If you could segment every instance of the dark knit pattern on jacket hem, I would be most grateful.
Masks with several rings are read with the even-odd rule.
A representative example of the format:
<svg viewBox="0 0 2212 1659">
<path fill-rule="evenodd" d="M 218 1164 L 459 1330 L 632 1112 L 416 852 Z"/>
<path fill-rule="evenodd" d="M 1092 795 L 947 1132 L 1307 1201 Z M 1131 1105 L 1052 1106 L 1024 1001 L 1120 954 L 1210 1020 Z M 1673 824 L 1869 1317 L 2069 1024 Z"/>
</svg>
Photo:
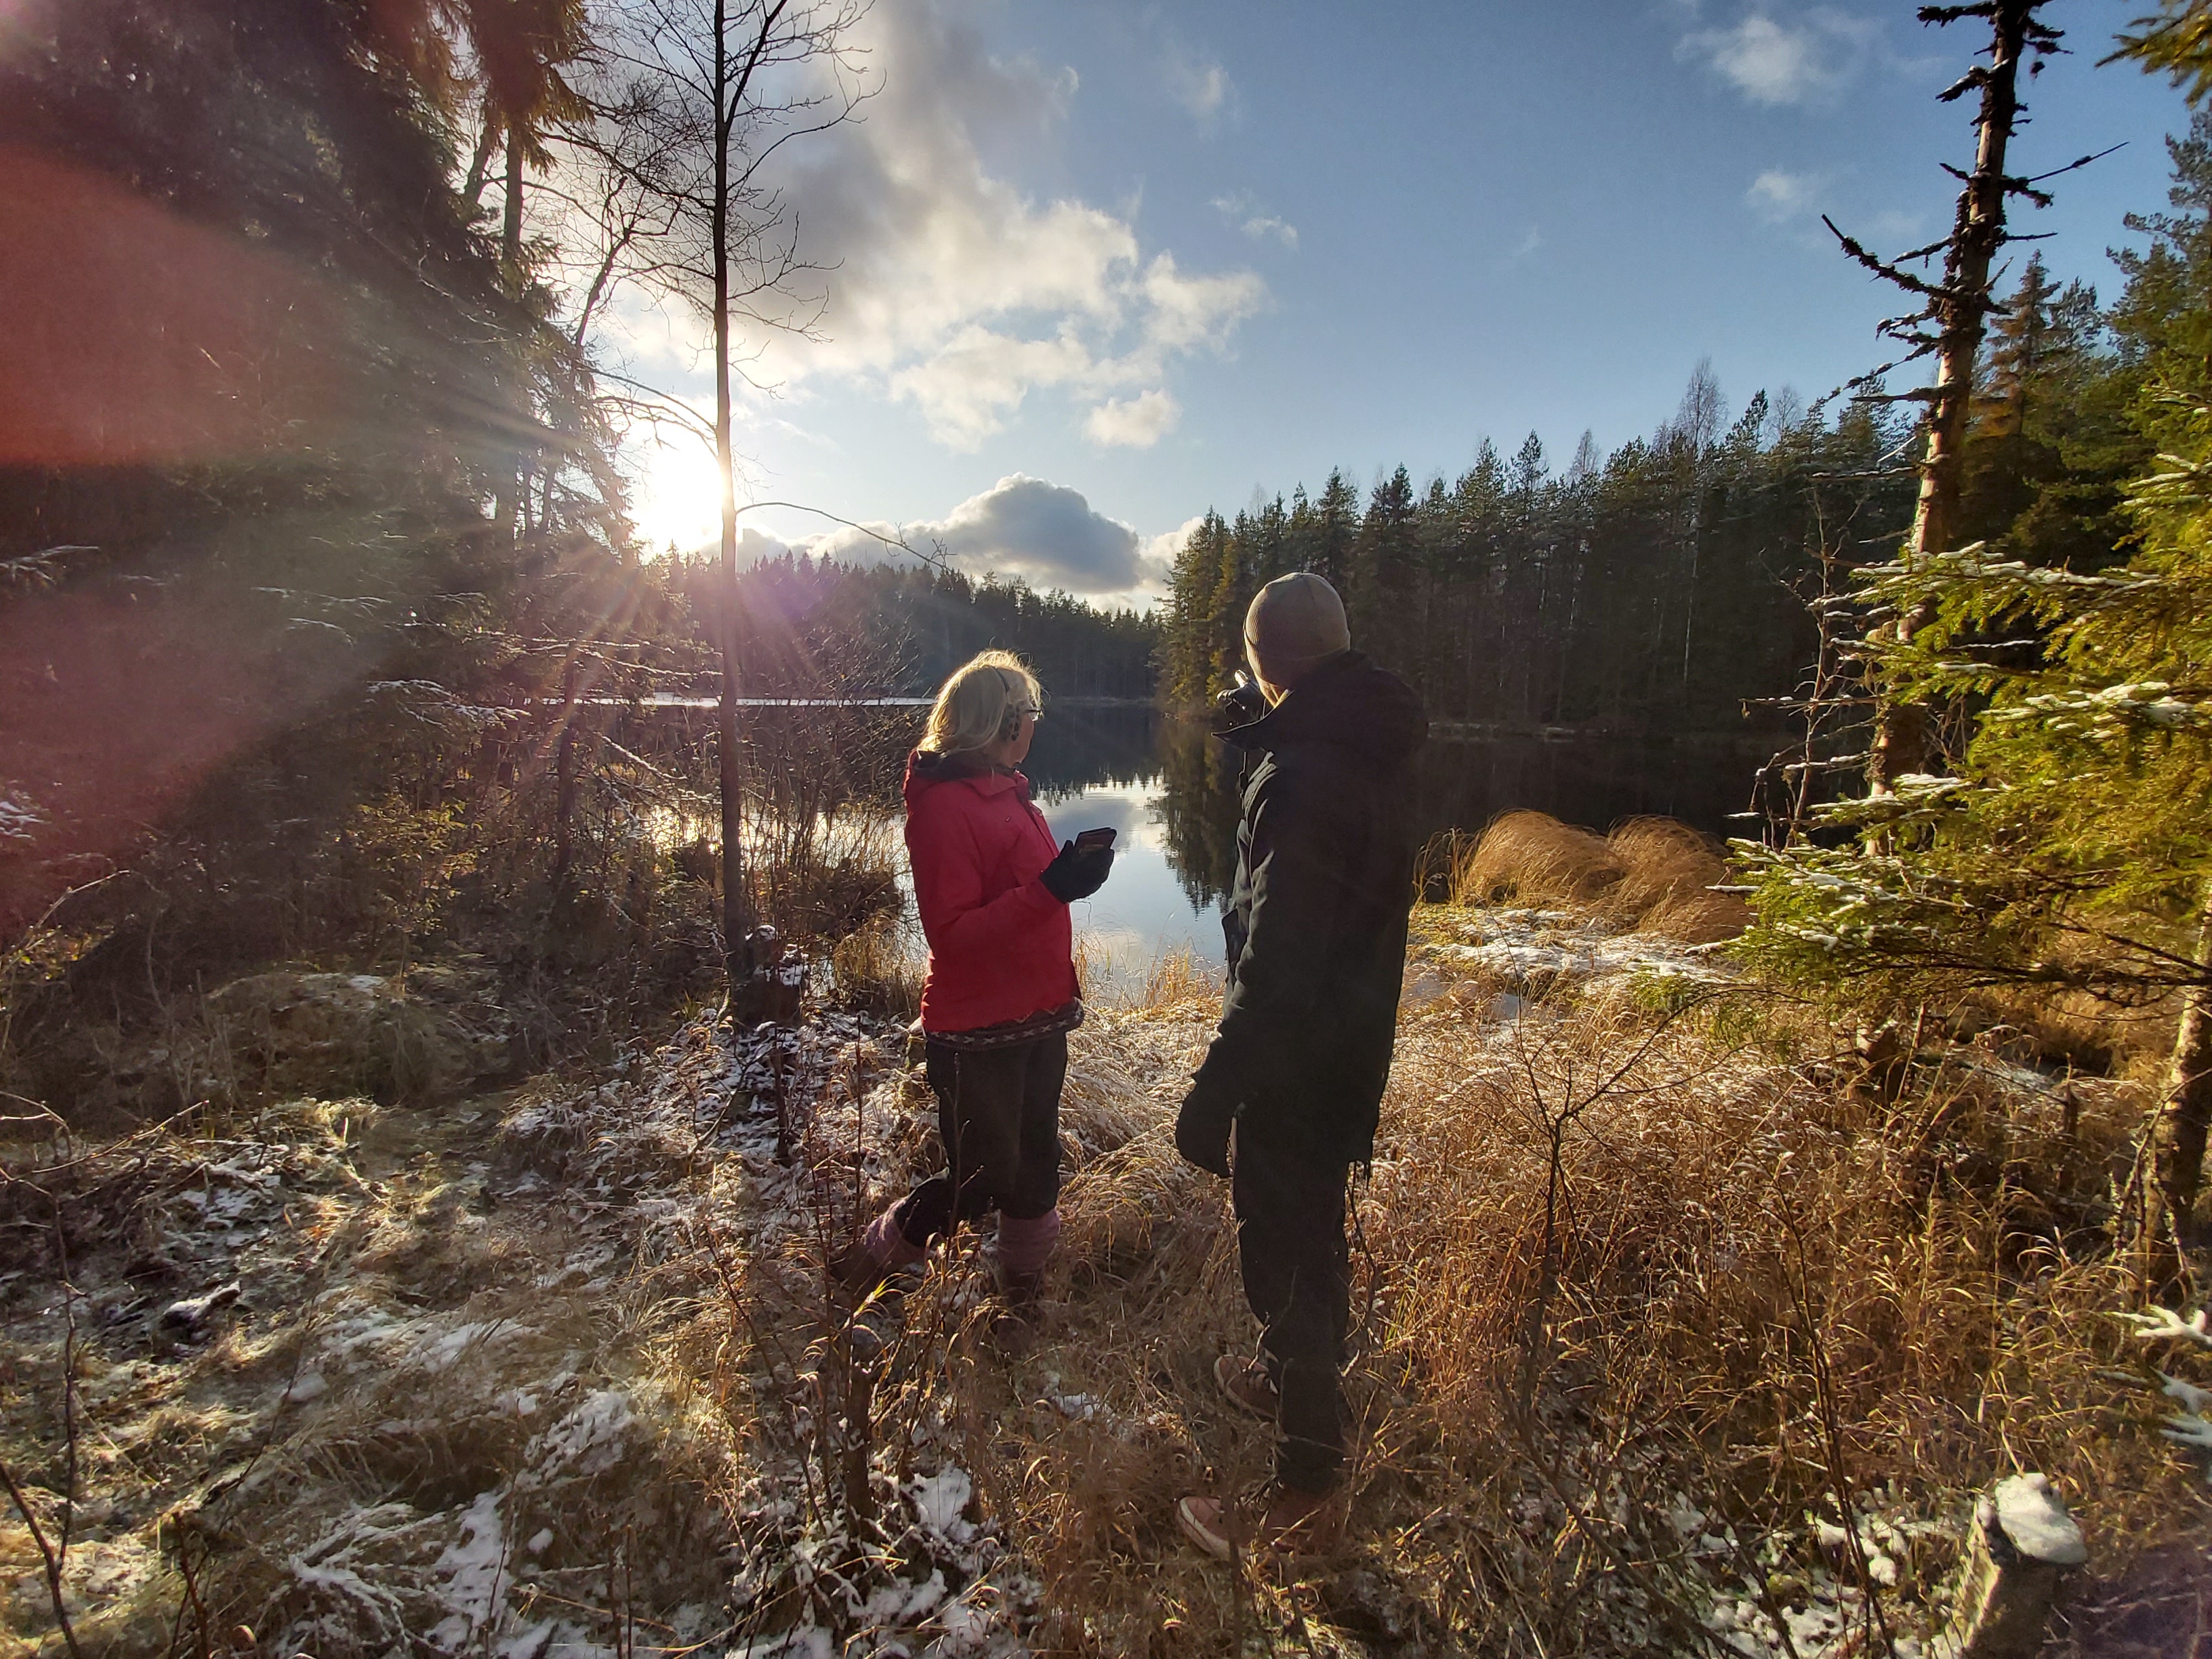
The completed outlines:
<svg viewBox="0 0 2212 1659">
<path fill-rule="evenodd" d="M 1083 1023 L 1085 1010 L 1079 998 L 1056 1008 L 1043 1011 L 1022 1019 L 960 1031 L 923 1030 L 924 1038 L 930 1043 L 963 1051 L 988 1050 L 1012 1047 L 1045 1036 L 1073 1031 Z"/>
</svg>

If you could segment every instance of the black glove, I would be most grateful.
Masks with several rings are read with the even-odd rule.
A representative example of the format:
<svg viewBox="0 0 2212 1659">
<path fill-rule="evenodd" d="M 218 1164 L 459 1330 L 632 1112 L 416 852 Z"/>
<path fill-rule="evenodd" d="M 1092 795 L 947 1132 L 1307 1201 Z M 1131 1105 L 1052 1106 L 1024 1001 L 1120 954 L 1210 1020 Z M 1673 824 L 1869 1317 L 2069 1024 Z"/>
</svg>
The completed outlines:
<svg viewBox="0 0 2212 1659">
<path fill-rule="evenodd" d="M 1109 873 L 1115 853 L 1111 847 L 1079 848 L 1073 841 L 1064 843 L 1060 853 L 1041 874 L 1040 879 L 1054 897 L 1066 904 L 1091 896 L 1103 884 Z"/>
<path fill-rule="evenodd" d="M 1267 712 L 1267 699 L 1258 685 L 1240 672 L 1234 684 L 1217 696 L 1215 702 L 1218 715 L 1225 726 L 1231 727 L 1250 723 Z"/>
<path fill-rule="evenodd" d="M 1237 1103 L 1195 1079 L 1179 1113 L 1176 1127 L 1176 1146 L 1182 1158 L 1195 1167 L 1222 1177 L 1230 1176 L 1229 1146 Z"/>
</svg>

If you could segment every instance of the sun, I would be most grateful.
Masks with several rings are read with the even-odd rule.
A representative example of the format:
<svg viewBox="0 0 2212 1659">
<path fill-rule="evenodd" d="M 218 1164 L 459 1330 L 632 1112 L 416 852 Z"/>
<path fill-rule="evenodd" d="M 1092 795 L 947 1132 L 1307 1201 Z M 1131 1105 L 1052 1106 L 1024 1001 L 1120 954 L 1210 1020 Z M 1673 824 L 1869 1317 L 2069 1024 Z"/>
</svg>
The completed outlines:
<svg viewBox="0 0 2212 1659">
<path fill-rule="evenodd" d="M 631 512 L 643 550 L 648 557 L 665 555 L 671 544 L 687 553 L 716 543 L 720 531 L 720 488 L 713 453 L 703 445 L 672 434 L 665 442 L 644 441 L 638 446 L 633 464 L 635 481 Z"/>
</svg>

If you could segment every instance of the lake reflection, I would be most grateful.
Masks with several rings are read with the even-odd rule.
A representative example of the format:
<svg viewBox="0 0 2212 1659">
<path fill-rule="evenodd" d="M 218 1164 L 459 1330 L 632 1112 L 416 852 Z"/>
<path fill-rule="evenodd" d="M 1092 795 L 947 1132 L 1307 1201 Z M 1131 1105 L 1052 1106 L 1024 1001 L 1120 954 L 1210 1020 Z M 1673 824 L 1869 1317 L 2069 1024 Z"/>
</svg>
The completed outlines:
<svg viewBox="0 0 2212 1659">
<path fill-rule="evenodd" d="M 1119 986 L 1137 982 L 1158 957 L 1188 947 L 1196 960 L 1218 969 L 1222 952 L 1218 908 L 1234 875 L 1241 756 L 1198 722 L 1166 719 L 1148 709 L 1054 709 L 1039 726 L 1027 769 L 1055 835 L 1064 839 L 1083 829 L 1111 824 L 1123 850 L 1109 885 L 1076 915 L 1095 957 Z M 1601 830 L 1629 817 L 1662 813 L 1715 835 L 1728 835 L 1751 796 L 1753 776 L 1771 746 L 1754 740 L 1437 739 L 1425 745 L 1416 770 L 1416 811 L 1424 833 L 1478 829 L 1500 813 L 1528 807 Z"/>
<path fill-rule="evenodd" d="M 1233 877 L 1241 756 L 1198 722 L 1169 719 L 1143 707 L 1085 708 L 1056 702 L 1040 722 L 1025 770 L 1057 839 L 1103 825 L 1117 830 L 1119 854 L 1112 878 L 1096 896 L 1074 907 L 1075 923 L 1093 967 L 1093 988 L 1110 995 L 1138 988 L 1154 962 L 1186 948 L 1200 964 L 1218 969 L 1222 951 L 1218 906 Z M 1601 830 L 1627 817 L 1668 815 L 1711 834 L 1728 835 L 1751 796 L 1753 775 L 1771 748 L 1760 741 L 1438 738 L 1425 746 L 1416 770 L 1416 812 L 1425 834 L 1479 828 L 1502 812 L 1528 807 Z M 830 743 L 858 793 L 895 803 L 899 759 L 921 732 L 919 710 L 849 710 L 847 717 L 864 723 Z M 772 750 L 765 727 L 781 721 L 771 716 L 756 720 L 756 740 Z"/>
</svg>

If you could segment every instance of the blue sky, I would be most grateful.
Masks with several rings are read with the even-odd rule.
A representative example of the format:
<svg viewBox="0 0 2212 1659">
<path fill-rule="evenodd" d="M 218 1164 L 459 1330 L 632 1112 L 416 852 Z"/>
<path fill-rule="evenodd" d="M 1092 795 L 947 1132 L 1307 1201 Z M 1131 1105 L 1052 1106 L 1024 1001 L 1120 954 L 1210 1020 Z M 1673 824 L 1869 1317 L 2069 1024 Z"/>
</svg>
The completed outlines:
<svg viewBox="0 0 2212 1659">
<path fill-rule="evenodd" d="M 962 562 L 1115 600 L 1155 592 L 1162 559 L 1190 518 L 1346 467 L 1361 487 L 1401 462 L 1419 477 L 1464 469 L 1486 434 L 1509 452 L 1533 428 L 1562 464 L 1586 427 L 1607 449 L 1667 419 L 1698 361 L 1709 356 L 1730 404 L 1787 384 L 1809 399 L 1888 356 L 1872 331 L 1893 298 L 1840 256 L 1818 215 L 1891 250 L 1936 239 L 1948 222 L 1956 187 L 1937 163 L 1971 161 L 1970 105 L 1936 102 L 1979 42 L 1972 24 L 1924 29 L 1908 4 L 1666 0 L 1369 4 L 878 0 L 858 39 L 875 92 L 860 122 L 797 151 L 786 184 L 805 250 L 825 264 L 817 340 L 764 339 L 741 431 L 752 493 L 939 538 Z M 2048 10 L 2072 47 L 2033 84 L 2013 169 L 2039 172 L 2118 143 L 2126 149 L 2057 183 L 2057 206 L 2027 216 L 2054 272 L 2117 289 L 2106 247 L 2128 240 L 2122 216 L 2164 204 L 2165 136 L 2187 122 L 2180 94 L 2129 66 L 2094 67 L 2142 0 L 2063 0 Z M 639 450 L 646 531 L 690 543 L 712 537 L 712 474 L 696 453 Z M 684 320 L 665 325 L 631 307 L 629 354 L 639 373 L 686 396 L 706 392 Z M 859 539 L 801 513 L 767 508 L 744 520 L 769 536 L 857 551 Z"/>
</svg>

